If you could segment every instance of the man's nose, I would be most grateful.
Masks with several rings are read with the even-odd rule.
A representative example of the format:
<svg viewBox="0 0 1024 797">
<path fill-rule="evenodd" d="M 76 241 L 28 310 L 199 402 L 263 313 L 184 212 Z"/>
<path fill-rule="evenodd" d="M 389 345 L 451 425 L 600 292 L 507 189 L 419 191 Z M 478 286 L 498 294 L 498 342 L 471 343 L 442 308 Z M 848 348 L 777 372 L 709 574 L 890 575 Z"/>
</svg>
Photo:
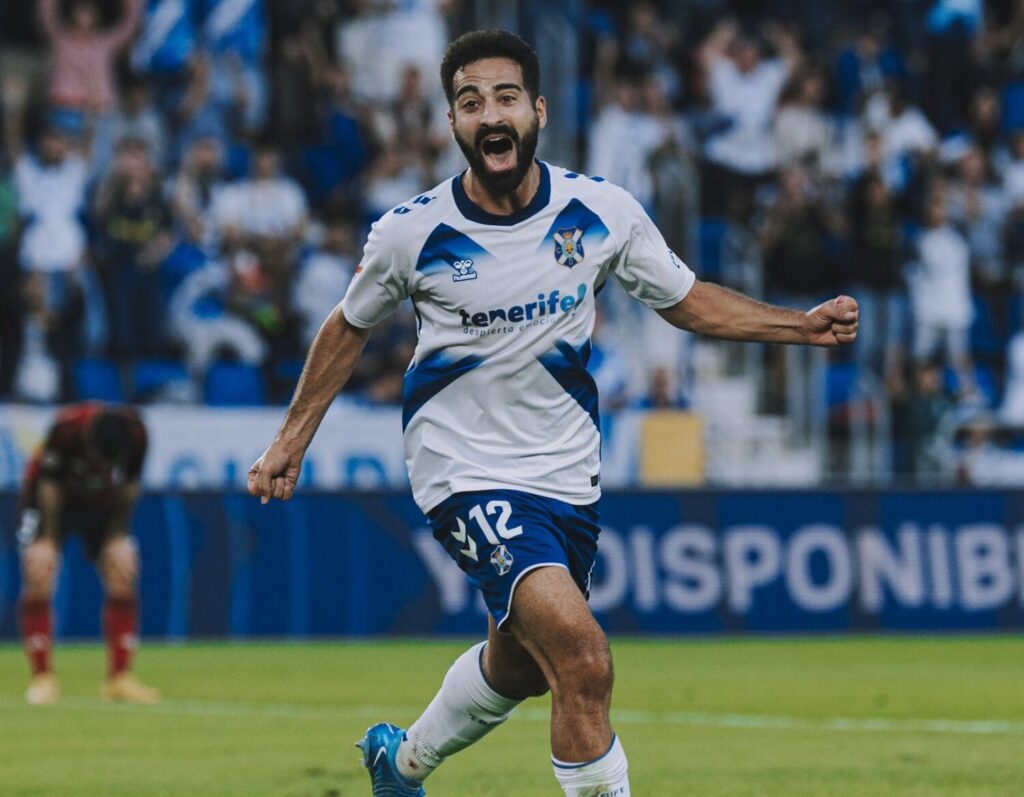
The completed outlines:
<svg viewBox="0 0 1024 797">
<path fill-rule="evenodd" d="M 503 121 L 499 104 L 492 100 L 485 100 L 480 118 L 480 125 L 493 125 L 499 122 Z"/>
</svg>

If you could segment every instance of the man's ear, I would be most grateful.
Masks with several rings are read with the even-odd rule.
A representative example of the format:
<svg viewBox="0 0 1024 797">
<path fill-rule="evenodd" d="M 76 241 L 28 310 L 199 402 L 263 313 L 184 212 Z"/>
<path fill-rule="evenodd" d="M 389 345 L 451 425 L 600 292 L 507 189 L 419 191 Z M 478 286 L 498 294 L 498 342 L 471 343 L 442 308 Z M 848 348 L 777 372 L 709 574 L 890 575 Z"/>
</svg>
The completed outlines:
<svg viewBox="0 0 1024 797">
<path fill-rule="evenodd" d="M 538 124 L 541 129 L 545 128 L 547 123 L 546 100 L 544 96 L 538 96 L 535 102 L 535 110 L 538 116 Z"/>
</svg>

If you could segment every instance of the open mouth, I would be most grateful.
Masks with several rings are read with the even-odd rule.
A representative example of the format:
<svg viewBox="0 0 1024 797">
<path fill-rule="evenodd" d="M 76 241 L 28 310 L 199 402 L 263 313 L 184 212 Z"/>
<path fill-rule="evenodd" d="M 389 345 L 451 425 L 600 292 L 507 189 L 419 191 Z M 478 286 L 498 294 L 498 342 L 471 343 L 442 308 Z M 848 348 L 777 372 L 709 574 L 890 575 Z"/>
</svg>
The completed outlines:
<svg viewBox="0 0 1024 797">
<path fill-rule="evenodd" d="M 502 134 L 497 134 L 485 137 L 481 145 L 481 150 L 485 156 L 494 155 L 503 155 L 513 151 L 514 143 L 508 135 Z"/>
</svg>

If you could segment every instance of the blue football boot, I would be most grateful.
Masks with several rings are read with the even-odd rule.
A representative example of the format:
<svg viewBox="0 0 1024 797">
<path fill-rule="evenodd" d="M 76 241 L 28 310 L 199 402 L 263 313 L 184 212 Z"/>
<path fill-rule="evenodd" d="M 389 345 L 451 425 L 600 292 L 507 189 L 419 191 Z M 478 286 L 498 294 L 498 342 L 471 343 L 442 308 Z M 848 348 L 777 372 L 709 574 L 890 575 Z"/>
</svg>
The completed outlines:
<svg viewBox="0 0 1024 797">
<path fill-rule="evenodd" d="M 404 729 L 385 723 L 380 723 L 369 728 L 363 738 L 355 746 L 361 749 L 363 755 L 362 763 L 369 771 L 371 779 L 373 797 L 425 797 L 426 793 L 422 786 L 406 778 L 397 770 L 396 757 L 399 746 L 406 737 Z"/>
</svg>

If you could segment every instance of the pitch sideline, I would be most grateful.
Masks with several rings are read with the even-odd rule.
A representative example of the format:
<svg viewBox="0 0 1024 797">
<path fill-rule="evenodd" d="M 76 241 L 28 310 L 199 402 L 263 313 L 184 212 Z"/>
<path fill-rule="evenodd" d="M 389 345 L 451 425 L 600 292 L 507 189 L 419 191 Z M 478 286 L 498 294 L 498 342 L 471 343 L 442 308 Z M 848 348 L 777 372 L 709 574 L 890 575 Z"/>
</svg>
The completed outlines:
<svg viewBox="0 0 1024 797">
<path fill-rule="evenodd" d="M 1001 720 L 901 719 L 875 717 L 836 717 L 813 719 L 787 716 L 704 712 L 652 711 L 623 709 L 612 711 L 614 725 L 660 725 L 748 729 L 752 730 L 917 733 L 968 735 L 1024 735 L 1024 722 Z M 132 712 L 184 716 L 206 716 L 305 720 L 312 719 L 403 717 L 416 716 L 417 708 L 409 706 L 342 706 L 331 708 L 293 704 L 269 704 L 219 701 L 167 700 L 154 706 L 139 706 L 109 703 L 93 698 L 68 696 L 61 699 L 60 705 L 43 709 L 28 706 L 20 700 L 0 699 L 0 709 L 6 711 L 20 708 L 36 712 L 43 711 Z M 550 717 L 548 709 L 527 707 L 519 710 L 512 717 L 521 721 L 546 722 Z"/>
</svg>

